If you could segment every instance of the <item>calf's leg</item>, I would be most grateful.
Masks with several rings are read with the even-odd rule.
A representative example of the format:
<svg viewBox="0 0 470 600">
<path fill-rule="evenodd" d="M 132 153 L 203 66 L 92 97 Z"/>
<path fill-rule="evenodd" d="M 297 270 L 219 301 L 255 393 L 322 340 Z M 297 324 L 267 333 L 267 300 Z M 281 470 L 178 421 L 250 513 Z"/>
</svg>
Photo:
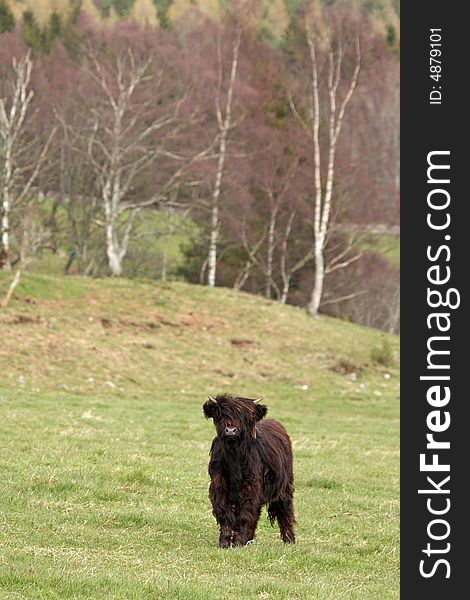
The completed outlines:
<svg viewBox="0 0 470 600">
<path fill-rule="evenodd" d="M 268 515 L 272 525 L 273 525 L 276 518 L 279 524 L 281 537 L 284 543 L 295 543 L 295 537 L 294 528 L 295 520 L 293 500 L 293 486 L 290 485 L 286 491 L 280 498 L 273 502 L 271 502 L 268 508 Z"/>
<path fill-rule="evenodd" d="M 237 520 L 237 527 L 234 533 L 233 540 L 233 546 L 243 546 L 254 539 L 257 525 L 258 523 L 261 511 L 261 506 L 254 506 L 249 503 L 240 506 L 240 511 Z"/>
<path fill-rule="evenodd" d="M 209 489 L 209 495 L 213 509 L 213 513 L 220 528 L 219 541 L 219 547 L 224 548 L 228 548 L 232 545 L 233 532 L 236 527 L 237 520 L 235 513 L 228 500 L 228 484 L 219 472 L 211 472 L 211 483 Z"/>
</svg>

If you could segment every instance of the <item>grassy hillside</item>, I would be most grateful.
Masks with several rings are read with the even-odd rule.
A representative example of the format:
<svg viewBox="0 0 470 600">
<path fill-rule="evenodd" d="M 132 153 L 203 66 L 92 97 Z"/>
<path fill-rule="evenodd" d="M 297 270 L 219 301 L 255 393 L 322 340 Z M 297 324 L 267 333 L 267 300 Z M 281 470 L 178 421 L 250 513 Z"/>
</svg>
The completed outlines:
<svg viewBox="0 0 470 600">
<path fill-rule="evenodd" d="M 398 598 L 398 368 L 372 361 L 386 339 L 397 361 L 398 340 L 365 328 L 332 319 L 311 320 L 302 310 L 243 294 L 178 283 L 165 285 L 146 281 L 67 279 L 25 274 L 8 309 L 0 312 L 0 442 L 0 597 L 55 599 L 81 598 L 146 599 L 382 599 Z M 218 550 L 217 531 L 208 498 L 208 453 L 214 427 L 203 418 L 202 405 L 207 395 L 221 391 L 263 396 L 271 416 L 284 422 L 293 440 L 296 482 L 297 545 L 285 548 L 263 511 L 255 544 L 241 549 Z M 0 273 L 1 299 L 11 278 Z"/>
</svg>

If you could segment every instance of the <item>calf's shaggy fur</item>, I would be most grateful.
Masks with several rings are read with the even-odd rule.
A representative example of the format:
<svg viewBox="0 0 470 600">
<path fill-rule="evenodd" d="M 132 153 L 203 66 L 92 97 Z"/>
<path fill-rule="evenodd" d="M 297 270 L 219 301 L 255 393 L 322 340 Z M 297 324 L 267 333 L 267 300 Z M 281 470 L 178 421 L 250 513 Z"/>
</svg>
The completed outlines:
<svg viewBox="0 0 470 600">
<path fill-rule="evenodd" d="M 203 407 L 206 418 L 213 418 L 217 434 L 213 441 L 210 452 L 209 473 L 211 480 L 209 491 L 213 512 L 220 529 L 219 546 L 223 548 L 245 545 L 253 540 L 263 504 L 268 506 L 268 514 L 272 526 L 277 519 L 282 540 L 286 543 L 295 543 L 294 526 L 295 522 L 293 500 L 293 461 L 291 443 L 285 428 L 278 422 L 271 419 L 263 420 L 268 408 L 257 400 L 220 393 L 216 398 L 209 397 Z"/>
</svg>

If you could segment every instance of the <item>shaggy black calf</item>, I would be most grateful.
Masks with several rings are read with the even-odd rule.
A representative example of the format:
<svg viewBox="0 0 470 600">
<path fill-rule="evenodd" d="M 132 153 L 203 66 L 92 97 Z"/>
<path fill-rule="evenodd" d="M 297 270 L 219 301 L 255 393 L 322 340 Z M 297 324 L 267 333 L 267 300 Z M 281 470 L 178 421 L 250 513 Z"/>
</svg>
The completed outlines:
<svg viewBox="0 0 470 600">
<path fill-rule="evenodd" d="M 294 526 L 295 521 L 293 502 L 293 460 L 290 439 L 284 427 L 277 421 L 270 419 L 262 421 L 267 413 L 267 407 L 252 399 L 220 394 L 215 398 L 210 397 L 203 407 L 206 418 L 212 418 L 218 435 L 213 440 L 210 452 L 209 472 L 211 479 L 209 493 L 214 515 L 220 528 L 219 547 L 224 548 L 244 545 L 253 540 L 262 507 L 267 504 L 271 525 L 278 521 L 282 538 L 285 543 L 295 543 Z"/>
</svg>

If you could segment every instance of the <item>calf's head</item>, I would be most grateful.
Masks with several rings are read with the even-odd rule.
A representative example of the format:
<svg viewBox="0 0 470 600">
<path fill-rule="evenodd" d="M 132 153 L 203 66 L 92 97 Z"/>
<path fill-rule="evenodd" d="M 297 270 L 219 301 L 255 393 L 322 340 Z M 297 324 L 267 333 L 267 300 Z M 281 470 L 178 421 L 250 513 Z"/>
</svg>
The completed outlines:
<svg viewBox="0 0 470 600">
<path fill-rule="evenodd" d="M 218 436 L 225 442 L 232 443 L 249 437 L 256 438 L 256 423 L 264 417 L 267 413 L 267 407 L 259 403 L 261 399 L 255 399 L 239 397 L 226 394 L 219 394 L 214 398 L 210 396 L 203 406 L 203 411 L 207 419 L 212 417 Z"/>
</svg>

